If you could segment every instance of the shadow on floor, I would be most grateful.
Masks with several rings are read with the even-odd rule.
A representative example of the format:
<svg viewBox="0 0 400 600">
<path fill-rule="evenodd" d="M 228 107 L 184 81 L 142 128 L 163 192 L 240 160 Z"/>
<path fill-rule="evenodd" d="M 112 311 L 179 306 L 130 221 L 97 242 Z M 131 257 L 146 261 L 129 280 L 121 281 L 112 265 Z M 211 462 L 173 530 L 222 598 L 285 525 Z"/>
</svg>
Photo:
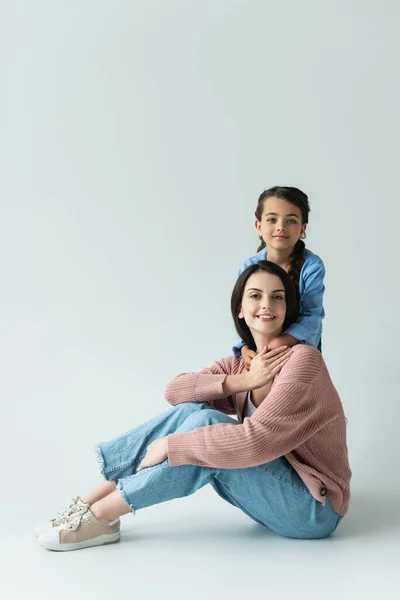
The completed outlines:
<svg viewBox="0 0 400 600">
<path fill-rule="evenodd" d="M 342 538 L 355 537 L 371 537 L 371 535 L 397 535 L 400 539 L 400 515 L 399 511 L 400 501 L 400 494 L 392 495 L 382 488 L 381 494 L 373 494 L 369 491 L 354 493 L 351 498 L 349 513 L 343 520 L 339 527 L 335 536 Z"/>
<path fill-rule="evenodd" d="M 209 541 L 211 537 L 215 539 L 228 541 L 243 540 L 254 541 L 268 537 L 282 538 L 269 529 L 249 520 L 241 519 L 235 523 L 231 516 L 216 523 L 213 519 L 207 527 L 203 520 L 196 518 L 178 522 L 175 526 L 172 522 L 158 522 L 140 531 L 133 527 L 124 528 L 124 541 L 140 538 L 147 541 L 167 537 L 176 541 L 183 541 L 187 538 L 195 536 L 199 543 Z M 363 539 L 373 536 L 392 535 L 400 538 L 400 516 L 398 508 L 400 503 L 400 496 L 389 496 L 357 492 L 352 495 L 349 513 L 345 517 L 338 528 L 330 539 L 339 541 L 351 538 Z"/>
</svg>

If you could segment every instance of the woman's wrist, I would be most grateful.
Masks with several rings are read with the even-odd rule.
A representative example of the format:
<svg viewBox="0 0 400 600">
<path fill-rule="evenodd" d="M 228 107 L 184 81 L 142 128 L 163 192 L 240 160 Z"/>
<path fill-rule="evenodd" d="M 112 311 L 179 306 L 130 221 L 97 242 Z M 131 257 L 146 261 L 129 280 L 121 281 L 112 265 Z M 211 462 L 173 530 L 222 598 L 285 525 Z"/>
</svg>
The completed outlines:
<svg viewBox="0 0 400 600">
<path fill-rule="evenodd" d="M 223 383 L 223 392 L 227 395 L 240 393 L 254 388 L 248 386 L 253 385 L 252 380 L 249 376 L 249 372 L 233 375 L 228 375 L 225 379 Z"/>
<path fill-rule="evenodd" d="M 252 391 L 257 388 L 256 387 L 255 384 L 251 371 L 248 371 L 244 374 L 246 378 L 246 390 L 244 391 Z"/>
</svg>

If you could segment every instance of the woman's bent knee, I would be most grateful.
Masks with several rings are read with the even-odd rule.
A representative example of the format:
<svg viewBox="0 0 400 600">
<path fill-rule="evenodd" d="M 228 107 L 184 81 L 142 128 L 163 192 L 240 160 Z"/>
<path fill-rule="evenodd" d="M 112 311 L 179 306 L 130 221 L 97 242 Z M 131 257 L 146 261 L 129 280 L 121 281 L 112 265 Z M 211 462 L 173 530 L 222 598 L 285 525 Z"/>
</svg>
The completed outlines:
<svg viewBox="0 0 400 600">
<path fill-rule="evenodd" d="M 230 423 L 237 424 L 237 422 L 229 416 L 213 408 L 209 407 L 210 408 L 204 408 L 203 410 L 191 413 L 187 418 L 182 426 L 186 431 L 190 431 L 200 427 L 204 427 L 210 425 L 221 423 Z"/>
<path fill-rule="evenodd" d="M 205 410 L 211 406 L 207 403 L 203 402 L 204 403 L 190 402 L 183 402 L 185 403 L 180 403 L 173 406 L 172 409 L 173 411 L 190 415 L 190 414 L 199 412 L 200 411 Z"/>
</svg>

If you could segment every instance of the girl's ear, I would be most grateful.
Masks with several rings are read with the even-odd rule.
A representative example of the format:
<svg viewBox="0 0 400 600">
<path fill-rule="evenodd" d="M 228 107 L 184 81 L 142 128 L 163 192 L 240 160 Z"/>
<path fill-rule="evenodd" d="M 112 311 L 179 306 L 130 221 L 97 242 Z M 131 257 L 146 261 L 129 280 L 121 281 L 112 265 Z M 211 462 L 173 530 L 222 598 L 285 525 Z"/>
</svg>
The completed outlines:
<svg viewBox="0 0 400 600">
<path fill-rule="evenodd" d="M 301 235 L 303 236 L 305 233 L 307 227 L 307 223 L 304 223 L 301 227 Z"/>
<path fill-rule="evenodd" d="M 254 225 L 258 234 L 260 235 L 261 233 L 261 222 L 256 219 Z"/>
</svg>

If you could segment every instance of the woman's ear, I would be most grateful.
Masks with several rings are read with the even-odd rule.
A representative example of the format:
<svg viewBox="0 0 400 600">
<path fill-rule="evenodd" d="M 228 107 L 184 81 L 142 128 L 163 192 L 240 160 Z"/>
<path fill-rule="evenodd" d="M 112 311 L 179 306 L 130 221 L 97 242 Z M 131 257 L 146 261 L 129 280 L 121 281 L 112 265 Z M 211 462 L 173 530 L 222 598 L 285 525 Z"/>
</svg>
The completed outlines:
<svg viewBox="0 0 400 600">
<path fill-rule="evenodd" d="M 241 308 L 240 307 L 240 311 L 238 315 L 238 318 L 243 319 L 244 317 L 243 313 Z"/>
</svg>

